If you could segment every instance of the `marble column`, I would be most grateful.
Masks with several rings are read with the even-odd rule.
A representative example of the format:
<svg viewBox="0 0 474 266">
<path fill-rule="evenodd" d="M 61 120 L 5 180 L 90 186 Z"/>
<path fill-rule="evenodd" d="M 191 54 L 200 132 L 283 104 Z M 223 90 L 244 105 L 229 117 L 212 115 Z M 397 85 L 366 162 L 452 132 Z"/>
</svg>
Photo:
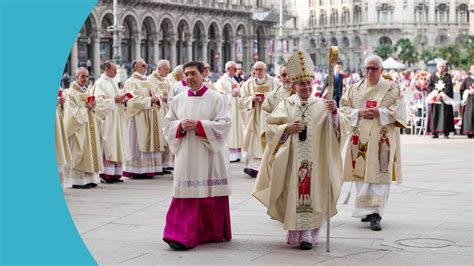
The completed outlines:
<svg viewBox="0 0 474 266">
<path fill-rule="evenodd" d="M 177 39 L 173 36 L 171 37 L 170 37 L 171 55 L 171 65 L 172 69 L 177 66 L 177 49 L 176 47 L 177 43 Z"/>
<path fill-rule="evenodd" d="M 134 46 L 134 55 L 133 60 L 134 60 L 141 57 L 141 40 L 139 34 L 140 33 L 135 33 L 133 38 Z"/>
<path fill-rule="evenodd" d="M 209 63 L 208 52 L 208 39 L 206 35 L 202 36 L 202 53 L 203 61 L 204 61 L 208 63 Z"/>
<path fill-rule="evenodd" d="M 230 54 L 230 60 L 235 62 L 236 58 L 235 49 L 235 40 L 236 39 L 232 38 L 230 40 L 229 38 Z"/>
<path fill-rule="evenodd" d="M 153 50 L 153 62 L 151 63 L 157 64 L 160 59 L 159 38 L 158 36 L 154 36 L 152 40 Z"/>
<path fill-rule="evenodd" d="M 76 39 L 73 44 L 70 55 L 70 66 L 71 76 L 74 76 L 75 74 L 75 72 L 78 67 L 78 52 L 77 43 L 77 39 Z"/>
<path fill-rule="evenodd" d="M 188 61 L 193 61 L 193 48 L 192 44 L 193 42 L 193 38 L 194 37 L 190 36 L 187 41 L 187 61 L 190 62 Z"/>
<path fill-rule="evenodd" d="M 93 56 L 92 65 L 94 74 L 94 78 L 97 80 L 100 76 L 101 72 L 100 51 L 100 38 L 98 34 L 94 34 L 96 35 L 92 37 Z"/>
</svg>

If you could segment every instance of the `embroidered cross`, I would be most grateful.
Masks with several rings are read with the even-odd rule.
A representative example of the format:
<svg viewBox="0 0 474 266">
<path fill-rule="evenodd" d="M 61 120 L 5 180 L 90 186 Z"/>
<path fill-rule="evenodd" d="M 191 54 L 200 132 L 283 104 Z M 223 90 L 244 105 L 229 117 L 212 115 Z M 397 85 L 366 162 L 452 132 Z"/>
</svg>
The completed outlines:
<svg viewBox="0 0 474 266">
<path fill-rule="evenodd" d="M 437 89 L 439 93 L 441 91 L 445 88 L 445 84 L 440 78 L 437 83 L 435 85 L 436 91 Z"/>
</svg>

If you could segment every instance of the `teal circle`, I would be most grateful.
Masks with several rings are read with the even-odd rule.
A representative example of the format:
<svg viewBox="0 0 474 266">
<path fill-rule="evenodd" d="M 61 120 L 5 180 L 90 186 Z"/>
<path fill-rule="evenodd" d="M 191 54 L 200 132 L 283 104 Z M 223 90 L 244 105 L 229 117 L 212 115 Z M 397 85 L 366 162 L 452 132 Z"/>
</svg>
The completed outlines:
<svg viewBox="0 0 474 266">
<path fill-rule="evenodd" d="M 83 23 L 97 2 L 89 0 L 45 0 L 41 1 L 27 0 L 0 0 L 0 92 L 0 121 L 0 203 L 1 207 L 0 224 L 0 264 L 5 265 L 15 264 L 32 265 L 92 265 L 96 264 L 83 242 L 73 222 L 65 202 L 56 165 L 55 150 L 55 105 L 60 81 L 64 67 L 73 43 Z"/>
</svg>

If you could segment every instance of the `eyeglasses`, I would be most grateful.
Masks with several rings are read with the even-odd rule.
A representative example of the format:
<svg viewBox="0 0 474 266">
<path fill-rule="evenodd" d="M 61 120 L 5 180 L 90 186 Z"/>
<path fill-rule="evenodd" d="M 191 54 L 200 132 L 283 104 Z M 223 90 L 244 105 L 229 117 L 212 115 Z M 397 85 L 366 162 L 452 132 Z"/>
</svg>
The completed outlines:
<svg viewBox="0 0 474 266">
<path fill-rule="evenodd" d="M 210 69 L 210 67 L 203 67 L 206 69 Z"/>
<path fill-rule="evenodd" d="M 375 72 L 379 70 L 379 68 L 377 67 L 365 67 L 366 72 Z"/>
</svg>

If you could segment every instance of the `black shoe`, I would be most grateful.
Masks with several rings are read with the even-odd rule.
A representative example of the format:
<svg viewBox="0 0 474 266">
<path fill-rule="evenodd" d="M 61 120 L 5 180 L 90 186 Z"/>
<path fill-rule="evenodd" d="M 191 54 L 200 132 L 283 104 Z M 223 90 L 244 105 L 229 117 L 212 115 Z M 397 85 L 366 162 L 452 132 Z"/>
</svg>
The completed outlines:
<svg viewBox="0 0 474 266">
<path fill-rule="evenodd" d="M 170 170 L 170 171 L 174 170 L 174 167 L 167 167 L 162 169 L 166 170 Z"/>
<path fill-rule="evenodd" d="M 474 135 L 470 134 L 466 137 L 468 137 L 468 139 L 472 139 L 474 136 Z"/>
<path fill-rule="evenodd" d="M 189 250 L 189 248 L 185 246 L 185 245 L 175 241 L 172 241 L 168 243 L 171 248 L 175 250 L 181 250 L 181 251 L 185 250 Z"/>
<path fill-rule="evenodd" d="M 253 169 L 248 168 L 244 168 L 244 173 L 245 173 L 250 176 L 250 177 L 255 178 L 257 175 Z"/>
<path fill-rule="evenodd" d="M 449 139 L 449 135 L 445 135 L 444 138 L 445 139 Z"/>
<path fill-rule="evenodd" d="M 166 169 L 163 169 L 163 172 L 161 173 L 166 174 L 172 174 L 172 172 Z"/>
<path fill-rule="evenodd" d="M 308 250 L 312 249 L 312 244 L 308 242 L 302 242 L 299 247 L 301 250 Z"/>
<path fill-rule="evenodd" d="M 159 172 L 156 174 L 160 176 L 164 175 L 164 172 Z"/>
<path fill-rule="evenodd" d="M 115 181 L 114 179 L 114 183 L 119 183 L 124 182 L 124 181 L 120 179 L 116 179 Z"/>
<path fill-rule="evenodd" d="M 378 231 L 382 230 L 382 228 L 380 222 L 382 218 L 376 213 L 368 216 L 369 218 L 370 216 L 370 229 L 374 231 Z"/>
<path fill-rule="evenodd" d="M 239 159 L 232 161 L 229 162 L 232 163 L 236 163 L 242 161 Z"/>
<path fill-rule="evenodd" d="M 365 216 L 367 217 L 361 218 L 361 222 L 370 222 L 370 220 L 369 216 Z"/>
<path fill-rule="evenodd" d="M 434 139 L 439 138 L 438 134 L 433 134 L 432 137 Z"/>
<path fill-rule="evenodd" d="M 91 188 L 94 188 L 98 186 L 96 183 L 92 183 L 88 184 Z"/>
<path fill-rule="evenodd" d="M 79 189 L 88 189 L 92 187 L 88 184 L 84 185 L 72 185 L 72 188 Z"/>
</svg>

